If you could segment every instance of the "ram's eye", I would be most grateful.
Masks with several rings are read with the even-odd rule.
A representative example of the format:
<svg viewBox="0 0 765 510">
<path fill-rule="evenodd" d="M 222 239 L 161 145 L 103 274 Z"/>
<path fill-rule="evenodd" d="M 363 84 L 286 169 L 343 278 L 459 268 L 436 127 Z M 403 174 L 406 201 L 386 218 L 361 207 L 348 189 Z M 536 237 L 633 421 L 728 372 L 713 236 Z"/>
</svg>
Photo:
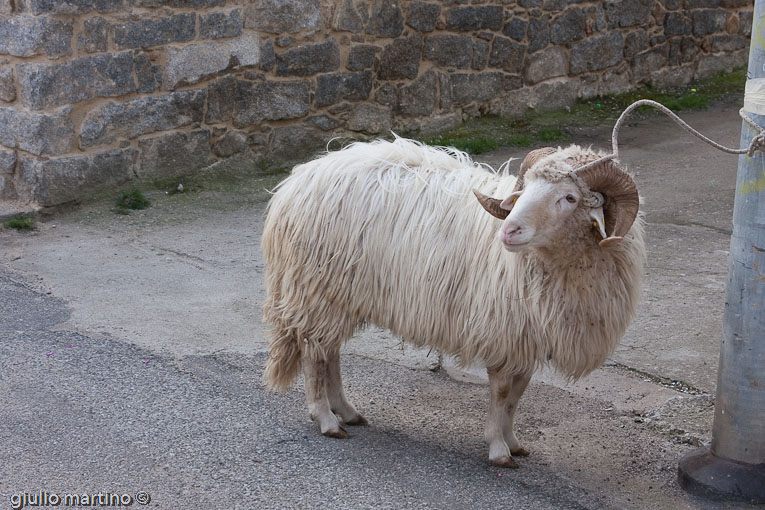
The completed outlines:
<svg viewBox="0 0 765 510">
<path fill-rule="evenodd" d="M 569 203 L 575 203 L 576 201 L 576 197 L 571 194 L 567 194 L 565 198 Z"/>
</svg>

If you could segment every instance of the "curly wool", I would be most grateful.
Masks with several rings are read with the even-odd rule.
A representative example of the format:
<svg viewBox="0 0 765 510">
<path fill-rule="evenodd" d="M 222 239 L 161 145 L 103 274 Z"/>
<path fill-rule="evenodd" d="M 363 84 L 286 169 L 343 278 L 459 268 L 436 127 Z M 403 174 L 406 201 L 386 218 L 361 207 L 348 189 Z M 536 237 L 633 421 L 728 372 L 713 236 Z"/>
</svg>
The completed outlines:
<svg viewBox="0 0 765 510">
<path fill-rule="evenodd" d="M 569 178 L 576 184 L 583 196 L 583 203 L 590 207 L 601 207 L 605 201 L 603 195 L 597 192 L 593 192 L 585 182 L 574 173 L 576 169 L 605 156 L 604 152 L 597 152 L 576 145 L 572 145 L 564 149 L 559 147 L 557 151 L 541 159 L 528 174 L 529 178 L 542 178 L 553 184 Z"/>
<path fill-rule="evenodd" d="M 563 374 L 575 380 L 601 365 L 614 348 L 634 316 L 639 299 L 645 254 L 642 220 L 637 220 L 623 242 L 607 249 L 599 248 L 595 232 L 577 237 L 581 246 L 508 253 L 495 236 L 502 222 L 484 212 L 471 193 L 472 188 L 493 196 L 508 196 L 516 181 L 505 169 L 496 173 L 471 161 L 467 155 L 453 149 L 437 149 L 399 138 L 391 142 L 357 143 L 300 166 L 280 186 L 270 202 L 262 240 L 268 296 L 264 308 L 264 320 L 272 325 L 270 355 L 264 378 L 270 387 L 284 390 L 299 372 L 301 355 L 323 360 L 326 352 L 335 351 L 360 328 L 370 323 L 386 328 L 414 345 L 427 346 L 458 357 L 462 364 L 479 362 L 507 374 L 529 374 L 542 363 L 550 362 Z M 577 147 L 574 154 L 587 152 Z"/>
</svg>

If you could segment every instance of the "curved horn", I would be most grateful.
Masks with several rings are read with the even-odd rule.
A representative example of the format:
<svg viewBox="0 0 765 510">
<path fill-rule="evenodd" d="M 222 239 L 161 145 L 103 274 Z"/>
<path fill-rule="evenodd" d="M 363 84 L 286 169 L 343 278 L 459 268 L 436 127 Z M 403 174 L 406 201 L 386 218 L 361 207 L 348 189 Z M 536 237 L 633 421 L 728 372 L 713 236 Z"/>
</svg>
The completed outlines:
<svg viewBox="0 0 765 510">
<path fill-rule="evenodd" d="M 637 215 L 639 207 L 639 197 L 637 188 L 631 176 L 616 163 L 612 159 L 592 167 L 575 173 L 585 181 L 592 191 L 601 192 L 606 198 L 604 209 L 607 237 L 600 242 L 601 246 L 606 246 L 622 239 L 630 229 Z"/>
<path fill-rule="evenodd" d="M 483 194 L 474 188 L 473 191 L 479 202 L 488 213 L 497 218 L 504 220 L 509 215 L 510 211 L 501 208 L 500 205 L 503 201 Z"/>
<path fill-rule="evenodd" d="M 543 147 L 529 152 L 523 160 L 521 164 L 516 183 L 514 187 L 513 192 L 523 189 L 524 177 L 526 171 L 536 164 L 539 160 L 556 152 L 556 149 L 551 147 Z"/>
</svg>

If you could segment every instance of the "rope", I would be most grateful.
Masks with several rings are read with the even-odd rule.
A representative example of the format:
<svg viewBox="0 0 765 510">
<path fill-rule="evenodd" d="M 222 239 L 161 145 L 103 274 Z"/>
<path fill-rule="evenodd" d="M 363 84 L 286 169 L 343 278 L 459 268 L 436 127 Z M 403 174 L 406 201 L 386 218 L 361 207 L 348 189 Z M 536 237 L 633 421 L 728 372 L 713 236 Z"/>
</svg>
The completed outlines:
<svg viewBox="0 0 765 510">
<path fill-rule="evenodd" d="M 757 151 L 765 151 L 765 130 L 754 122 L 745 112 L 743 108 L 739 109 L 739 114 L 745 122 L 755 129 L 758 133 L 751 141 L 747 148 L 739 149 L 728 148 L 712 140 L 690 126 L 672 111 L 663 105 L 655 101 L 649 100 L 640 100 L 633 103 L 624 110 L 614 126 L 612 134 L 612 153 L 580 167 L 575 170 L 576 171 L 587 169 L 600 164 L 606 161 L 618 158 L 619 153 L 618 140 L 618 133 L 626 117 L 633 111 L 641 106 L 649 106 L 658 110 L 669 116 L 672 120 L 686 131 L 719 150 L 731 154 L 747 154 L 750 158 Z"/>
<path fill-rule="evenodd" d="M 568 172 L 568 176 L 574 182 L 583 194 L 582 201 L 584 205 L 591 208 L 595 208 L 603 206 L 605 202 L 604 196 L 598 192 L 592 191 L 589 187 L 579 175 L 577 175 L 576 171 Z"/>
</svg>

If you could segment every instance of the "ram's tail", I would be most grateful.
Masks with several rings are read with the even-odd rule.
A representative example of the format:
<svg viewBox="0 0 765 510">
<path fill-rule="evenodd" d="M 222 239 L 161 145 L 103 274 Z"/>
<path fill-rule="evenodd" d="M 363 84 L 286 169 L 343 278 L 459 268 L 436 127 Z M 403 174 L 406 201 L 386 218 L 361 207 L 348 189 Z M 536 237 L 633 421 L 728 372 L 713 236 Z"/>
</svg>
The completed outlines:
<svg viewBox="0 0 765 510">
<path fill-rule="evenodd" d="M 299 342 L 296 335 L 288 331 L 280 330 L 273 332 L 272 338 L 269 349 L 269 356 L 263 377 L 263 380 L 269 389 L 281 391 L 285 391 L 296 377 L 301 369 L 301 363 L 302 355 Z"/>
</svg>

